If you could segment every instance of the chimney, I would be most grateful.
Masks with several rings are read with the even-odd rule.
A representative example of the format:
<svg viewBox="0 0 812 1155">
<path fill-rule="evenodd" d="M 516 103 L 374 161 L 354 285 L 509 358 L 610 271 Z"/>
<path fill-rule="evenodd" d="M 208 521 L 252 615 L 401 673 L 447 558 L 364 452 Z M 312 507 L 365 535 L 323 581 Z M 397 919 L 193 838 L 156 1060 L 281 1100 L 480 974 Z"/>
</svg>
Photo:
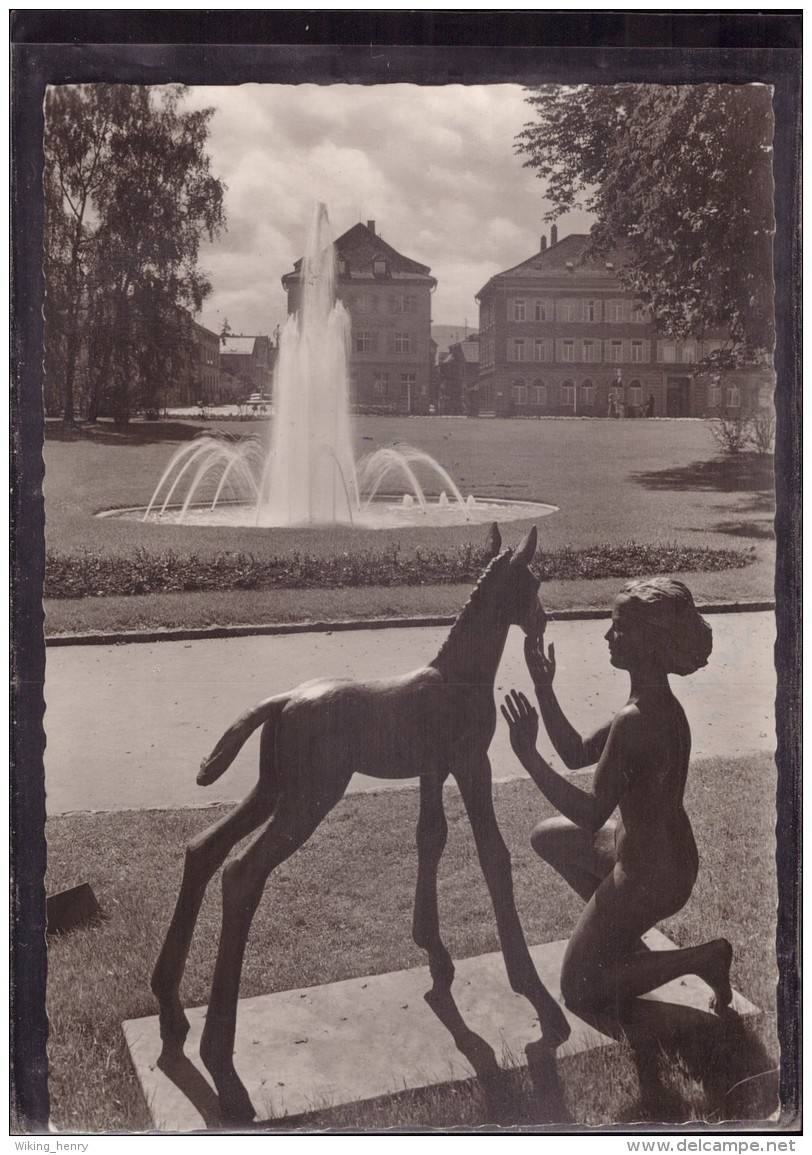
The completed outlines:
<svg viewBox="0 0 812 1155">
<path fill-rule="evenodd" d="M 555 245 L 558 240 L 557 225 L 553 224 L 551 227 L 550 243 L 551 247 Z"/>
<path fill-rule="evenodd" d="M 367 220 L 367 226 L 368 230 L 375 234 L 376 232 L 376 224 L 375 220 Z"/>
<path fill-rule="evenodd" d="M 543 252 L 547 249 L 547 240 L 546 235 L 541 235 L 540 242 L 540 251 Z"/>
</svg>

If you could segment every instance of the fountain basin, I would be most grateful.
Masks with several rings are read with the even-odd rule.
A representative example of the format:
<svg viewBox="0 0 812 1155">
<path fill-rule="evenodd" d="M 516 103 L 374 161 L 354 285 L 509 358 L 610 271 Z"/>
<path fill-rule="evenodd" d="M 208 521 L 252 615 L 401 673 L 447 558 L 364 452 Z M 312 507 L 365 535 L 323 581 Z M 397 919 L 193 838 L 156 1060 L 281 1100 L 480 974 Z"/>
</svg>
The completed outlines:
<svg viewBox="0 0 812 1155">
<path fill-rule="evenodd" d="M 534 520 L 558 512 L 558 507 L 545 503 L 482 497 L 464 503 L 428 501 L 424 507 L 414 502 L 404 502 L 402 497 L 379 494 L 353 514 L 352 527 L 366 529 L 393 529 L 411 527 L 435 527 L 488 524 L 494 521 Z M 143 522 L 148 524 L 269 529 L 276 527 L 258 523 L 256 507 L 251 502 L 221 501 L 212 509 L 209 502 L 170 505 L 162 512 L 154 508 L 146 518 L 146 507 L 132 507 L 101 511 L 96 515 L 101 518 L 118 518 Z M 310 522 L 299 522 L 298 526 L 309 526 Z M 293 528 L 292 523 L 285 523 L 285 528 Z"/>
</svg>

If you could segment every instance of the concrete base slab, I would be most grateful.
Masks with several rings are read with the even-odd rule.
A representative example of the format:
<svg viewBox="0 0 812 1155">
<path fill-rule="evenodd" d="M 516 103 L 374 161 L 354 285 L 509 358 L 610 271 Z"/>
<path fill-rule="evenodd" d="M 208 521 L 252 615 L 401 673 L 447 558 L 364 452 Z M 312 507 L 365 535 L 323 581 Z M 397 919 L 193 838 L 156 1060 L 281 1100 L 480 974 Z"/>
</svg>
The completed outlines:
<svg viewBox="0 0 812 1155">
<path fill-rule="evenodd" d="M 458 961 L 452 994 L 465 1026 L 453 1014 L 445 1027 L 423 998 L 431 986 L 428 966 L 239 1000 L 234 1063 L 261 1120 L 302 1115 L 326 1107 L 367 1100 L 409 1089 L 469 1079 L 489 1045 L 502 1067 L 523 1065 L 525 1046 L 539 1040 L 538 1022 L 530 1003 L 509 988 L 501 952 Z M 157 1017 L 126 1021 L 122 1027 L 157 1130 L 188 1131 L 221 1126 L 217 1097 L 198 1053 L 206 1007 L 187 1011 L 191 1026 L 184 1057 L 161 1071 L 157 1064 L 161 1048 Z M 661 1027 L 666 1007 L 672 1021 L 699 1013 L 709 1018 L 710 987 L 694 976 L 685 976 L 644 997 Z M 537 970 L 547 989 L 561 1002 L 559 978 L 566 940 L 530 947 Z M 558 1053 L 560 1057 L 611 1044 L 614 1039 L 565 1010 L 573 1033 Z M 645 937 L 651 949 L 672 949 L 674 944 L 655 929 Z M 741 1014 L 755 1013 L 756 1008 L 737 993 L 732 1006 Z M 636 1014 L 637 1027 L 644 1029 L 641 1007 Z M 451 1028 L 468 1056 L 460 1052 L 450 1032 Z M 617 1024 L 606 1023 L 602 1028 L 616 1034 Z"/>
</svg>

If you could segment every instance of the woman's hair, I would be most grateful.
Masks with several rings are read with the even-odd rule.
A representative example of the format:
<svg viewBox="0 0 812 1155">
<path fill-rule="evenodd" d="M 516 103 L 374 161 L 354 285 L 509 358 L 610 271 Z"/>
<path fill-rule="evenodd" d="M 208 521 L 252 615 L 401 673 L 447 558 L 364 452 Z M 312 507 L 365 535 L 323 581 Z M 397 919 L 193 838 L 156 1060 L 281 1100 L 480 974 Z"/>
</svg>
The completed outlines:
<svg viewBox="0 0 812 1155">
<path fill-rule="evenodd" d="M 712 630 L 696 609 L 690 590 L 679 580 L 655 577 L 626 583 L 619 594 L 618 604 L 645 628 L 651 630 L 651 639 L 661 653 L 667 672 L 685 676 L 706 665 L 712 649 Z"/>
</svg>

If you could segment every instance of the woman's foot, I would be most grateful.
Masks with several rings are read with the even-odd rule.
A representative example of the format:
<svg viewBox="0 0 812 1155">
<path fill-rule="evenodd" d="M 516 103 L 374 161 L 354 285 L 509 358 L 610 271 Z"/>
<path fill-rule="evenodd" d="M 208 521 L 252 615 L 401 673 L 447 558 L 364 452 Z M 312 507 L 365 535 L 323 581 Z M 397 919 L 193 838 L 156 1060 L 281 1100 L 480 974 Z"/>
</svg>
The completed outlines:
<svg viewBox="0 0 812 1155">
<path fill-rule="evenodd" d="M 718 1014 L 722 1014 L 732 1003 L 733 994 L 730 982 L 730 968 L 732 963 L 733 949 L 729 941 L 725 939 L 717 939 L 705 945 L 708 955 L 708 961 L 700 976 L 712 988 L 711 1010 Z"/>
</svg>

